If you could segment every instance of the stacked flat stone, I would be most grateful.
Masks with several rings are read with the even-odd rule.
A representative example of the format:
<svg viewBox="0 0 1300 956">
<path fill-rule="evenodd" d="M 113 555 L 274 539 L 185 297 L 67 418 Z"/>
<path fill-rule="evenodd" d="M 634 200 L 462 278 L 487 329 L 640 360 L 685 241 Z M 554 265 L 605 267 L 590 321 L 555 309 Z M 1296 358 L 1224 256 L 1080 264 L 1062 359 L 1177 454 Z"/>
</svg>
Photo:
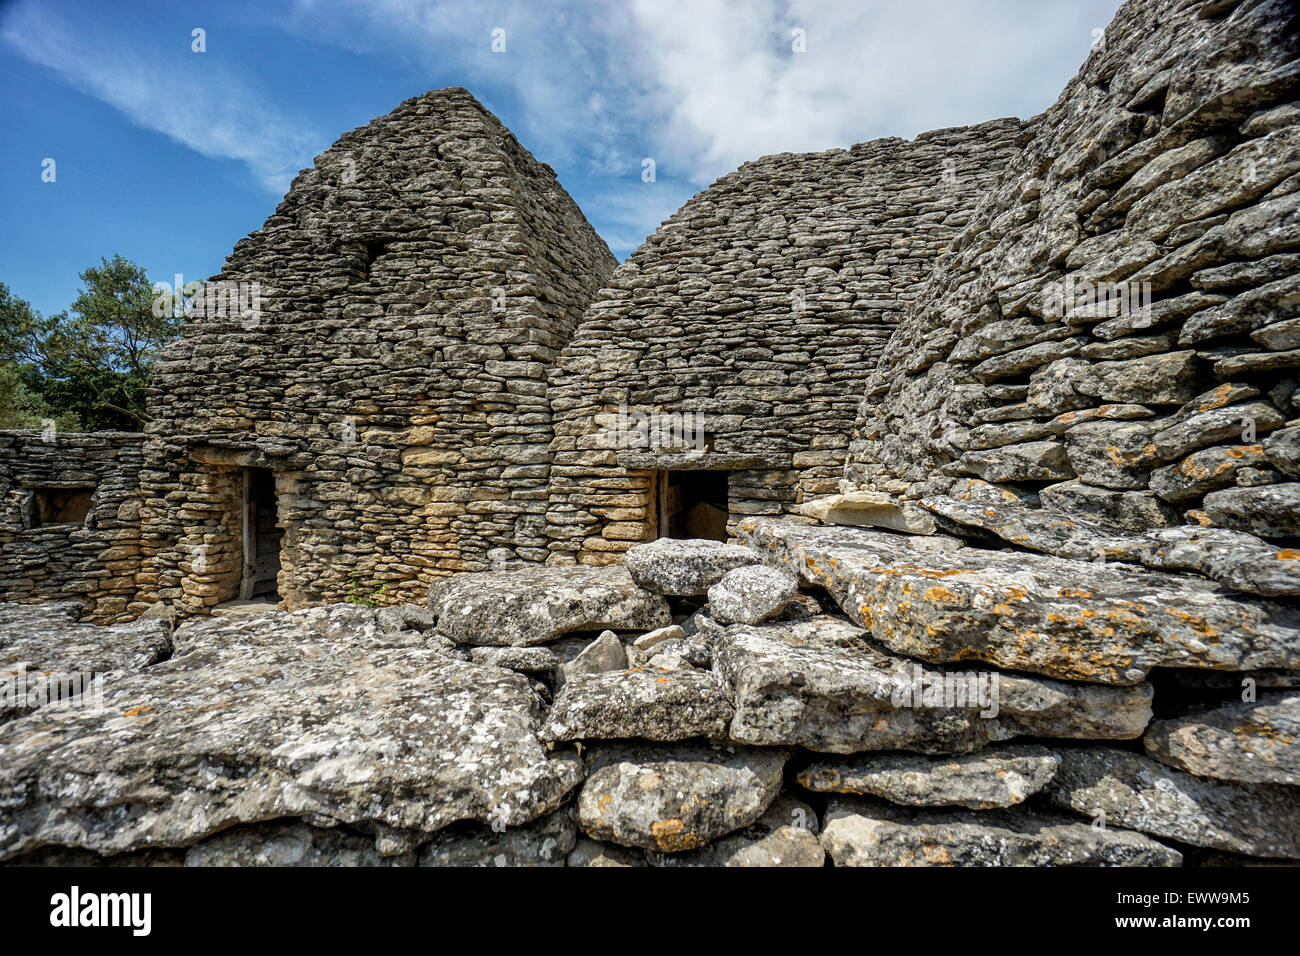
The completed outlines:
<svg viewBox="0 0 1300 956">
<path fill-rule="evenodd" d="M 865 387 L 846 472 L 850 485 L 915 498 L 971 495 L 971 477 L 1000 489 L 980 497 L 992 508 L 1014 499 L 1138 534 L 1182 525 L 1235 531 L 1283 544 L 1300 532 L 1300 408 L 1297 391 L 1300 260 L 1300 88 L 1293 65 L 1299 49 L 1294 9 L 1287 3 L 1195 3 L 1167 0 L 1126 5 L 1054 106 L 1030 123 L 1024 152 L 1004 172 L 910 309 Z M 1090 302 L 1106 290 L 1124 291 L 1129 301 Z"/>
<path fill-rule="evenodd" d="M 464 89 L 432 91 L 345 135 L 300 175 L 264 227 L 238 243 L 217 283 L 260 283 L 261 311 L 258 316 L 196 314 L 159 362 L 152 392 L 144 515 L 149 544 L 142 600 L 163 600 L 191 613 L 230 597 L 230 582 L 190 571 L 192 554 L 204 546 L 208 569 L 236 561 L 240 540 L 221 515 L 240 508 L 228 481 L 239 464 L 275 469 L 284 543 L 279 591 L 290 607 L 345 598 L 360 587 L 389 601 L 420 600 L 432 579 L 454 571 L 491 566 L 497 549 L 508 563 L 543 559 L 551 426 L 545 375 L 616 260 L 553 175 Z"/>
<path fill-rule="evenodd" d="M 1106 570 L 1080 588 L 1060 583 L 1053 567 L 935 537 L 751 517 L 740 528 L 750 564 L 740 564 L 739 546 L 701 540 L 631 556 L 637 577 L 620 568 L 535 568 L 456 575 L 431 587 L 427 609 L 333 605 L 291 612 L 263 607 L 186 623 L 168 640 L 162 621 L 140 621 L 111 633 L 77 624 L 67 606 L 0 605 L 0 625 L 15 634 L 0 660 L 111 669 L 102 710 L 50 702 L 33 714 L 0 710 L 0 859 L 8 864 L 643 866 L 1163 865 L 1300 860 L 1300 631 L 1281 608 L 1234 633 L 1239 608 L 1177 576 L 1138 584 L 1162 600 L 1144 614 L 1154 620 L 1176 606 L 1187 631 L 1154 642 L 1112 612 L 1124 595 L 1090 600 L 1086 588 L 1107 592 Z M 777 610 L 756 623 L 733 623 L 703 583 L 748 572 L 770 573 L 768 592 L 726 596 Z M 1217 668 L 1217 681 L 1169 683 L 1143 668 Z M 1055 630 L 1016 640 L 1031 623 L 1056 619 Z M 1194 636 L 1213 627 L 1224 639 L 1197 648 Z M 799 597 L 784 592 L 787 577 L 805 588 Z"/>
<path fill-rule="evenodd" d="M 74 598 L 92 620 L 104 623 L 132 620 L 142 608 L 134 605 L 142 558 L 139 476 L 142 465 L 141 434 L 118 432 L 74 433 L 15 430 L 0 432 L 0 594 L 8 601 L 43 601 Z M 68 489 L 81 487 L 94 489 L 89 513 L 80 522 L 43 524 L 33 520 L 38 489 Z"/>
<path fill-rule="evenodd" d="M 828 152 L 773 155 L 743 165 L 689 201 L 612 274 L 560 357 L 550 390 L 556 425 L 547 527 L 553 562 L 616 563 L 631 544 L 654 537 L 657 502 L 648 464 L 634 459 L 654 449 L 619 431 L 619 406 L 669 422 L 683 414 L 687 441 L 698 436 L 707 450 L 686 455 L 682 468 L 727 468 L 730 518 L 788 512 L 805 498 L 837 489 L 862 378 L 879 357 L 894 327 L 999 171 L 1015 154 L 1021 122 L 1005 118 L 970 127 L 935 130 L 909 141 L 891 137 Z"/>
</svg>

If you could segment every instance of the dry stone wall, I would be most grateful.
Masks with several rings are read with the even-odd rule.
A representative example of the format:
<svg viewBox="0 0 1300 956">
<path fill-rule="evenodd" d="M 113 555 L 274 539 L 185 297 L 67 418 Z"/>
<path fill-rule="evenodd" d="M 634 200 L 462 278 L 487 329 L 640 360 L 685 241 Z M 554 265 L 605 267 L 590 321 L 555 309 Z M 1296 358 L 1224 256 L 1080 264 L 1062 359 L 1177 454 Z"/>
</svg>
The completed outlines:
<svg viewBox="0 0 1300 956">
<path fill-rule="evenodd" d="M 1124 5 L 1079 74 L 1050 109 L 1032 122 L 1030 140 L 936 268 L 872 373 L 858 414 L 846 476 L 854 487 L 911 498 L 979 495 L 982 482 L 998 486 L 988 501 L 1038 506 L 1133 533 L 1184 525 L 1244 532 L 1282 543 L 1300 533 L 1297 372 L 1300 367 L 1300 103 L 1296 11 L 1290 3 L 1154 1 Z M 973 516 L 950 502 L 939 509 L 960 522 L 1006 527 L 1004 518 Z M 1232 547 L 1259 550 L 1242 537 Z"/>
<path fill-rule="evenodd" d="M 49 434 L 34 430 L 0 431 L 0 592 L 6 601 L 33 602 L 69 598 L 81 604 L 86 620 L 103 623 L 133 619 L 141 608 L 135 605 L 137 573 L 142 563 L 139 477 L 142 464 L 142 434 L 113 432 Z"/>
<path fill-rule="evenodd" d="M 543 559 L 551 418 L 546 389 L 546 373 L 616 261 L 545 164 L 540 163 L 465 90 L 433 91 L 344 136 L 299 177 L 266 225 L 240 243 L 199 302 L 198 313 L 160 362 L 152 400 L 145 519 L 151 540 L 146 589 L 159 599 L 196 611 L 228 598 L 239 508 L 231 485 L 244 467 L 269 467 L 275 476 L 279 525 L 284 538 L 279 594 L 293 606 L 361 594 L 382 601 L 418 599 L 437 575 L 489 565 L 497 548 L 506 561 Z"/>
<path fill-rule="evenodd" d="M 788 513 L 804 498 L 836 490 L 864 376 L 881 353 L 895 325 L 998 172 L 1015 155 L 1021 122 L 1006 118 L 970 127 L 931 131 L 909 141 L 891 137 L 824 153 L 774 155 L 743 165 L 688 202 L 621 266 L 590 307 L 552 376 L 551 398 L 556 420 L 548 530 L 554 562 L 615 563 L 631 544 L 657 535 L 654 469 L 717 469 L 727 472 L 730 525 L 746 515 Z"/>
</svg>

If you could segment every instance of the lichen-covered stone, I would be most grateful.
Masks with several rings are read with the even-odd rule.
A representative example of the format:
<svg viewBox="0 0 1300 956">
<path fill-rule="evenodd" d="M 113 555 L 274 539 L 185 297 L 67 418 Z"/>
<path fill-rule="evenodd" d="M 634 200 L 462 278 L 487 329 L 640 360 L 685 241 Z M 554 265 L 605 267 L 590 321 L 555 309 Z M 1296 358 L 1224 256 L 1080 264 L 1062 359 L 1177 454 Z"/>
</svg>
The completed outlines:
<svg viewBox="0 0 1300 956">
<path fill-rule="evenodd" d="M 1055 773 L 1060 757 L 1040 746 L 1023 744 L 988 749 L 971 755 L 932 757 L 910 754 L 884 753 L 856 756 L 836 761 L 816 760 L 798 774 L 799 784 L 810 791 L 881 797 L 895 803 L 914 806 L 959 806 L 977 810 L 1013 806 L 1041 790 Z"/>
<path fill-rule="evenodd" d="M 1296 788 L 1286 786 L 1221 782 L 1182 772 L 1139 754 L 1108 748 L 1061 749 L 1061 764 L 1045 791 L 1053 803 L 1111 827 L 1124 827 L 1193 845 L 1264 857 L 1300 858 L 1300 818 Z"/>
<path fill-rule="evenodd" d="M 415 853 L 407 852 L 383 857 L 376 848 L 374 838 L 351 832 L 341 827 L 318 827 L 296 820 L 249 824 L 231 828 L 199 842 L 184 852 L 184 865 L 194 867 L 348 867 L 409 866 L 414 863 Z"/>
<path fill-rule="evenodd" d="M 758 565 L 739 568 L 729 572 L 708 589 L 709 608 L 713 617 L 724 625 L 733 623 L 756 624 L 778 615 L 793 602 L 798 592 L 798 582 L 794 575 L 780 569 Z"/>
<path fill-rule="evenodd" d="M 118 676 L 138 671 L 167 658 L 172 652 L 171 625 L 165 619 L 151 618 L 109 626 L 78 622 L 83 609 L 76 601 L 35 604 L 0 603 L 0 722 L 25 714 L 39 706 L 79 693 L 83 704 L 91 706 L 92 682 L 98 680 L 105 690 Z"/>
<path fill-rule="evenodd" d="M 588 775 L 577 803 L 580 826 L 592 839 L 672 853 L 696 849 L 755 822 L 771 804 L 779 789 L 786 755 L 781 749 L 721 748 L 682 744 L 662 747 L 603 745 L 588 757 Z"/>
<path fill-rule="evenodd" d="M 233 825 L 276 817 L 313 815 L 373 832 L 381 854 L 405 853 L 432 833 L 460 819 L 520 825 L 554 810 L 583 775 L 576 755 L 562 750 L 548 753 L 536 736 L 542 722 L 541 703 L 522 675 L 458 661 L 430 649 L 392 645 L 377 626 L 359 632 L 338 625 L 370 610 L 346 605 L 289 614 L 276 610 L 188 625 L 178 632 L 176 658 L 111 682 L 102 713 L 58 706 L 0 726 L 0 859 L 48 842 L 111 854 L 145 847 L 185 846 Z"/>
<path fill-rule="evenodd" d="M 879 801 L 840 797 L 830 800 L 820 840 L 836 866 L 1178 866 L 1182 861 L 1181 853 L 1139 833 L 1112 829 L 1098 829 L 1057 814 L 1046 814 L 1039 811 L 956 811 L 910 810 Z"/>
<path fill-rule="evenodd" d="M 731 685 L 736 711 L 729 730 L 733 740 L 765 746 L 797 745 L 834 754 L 898 749 L 932 753 L 966 753 L 1015 736 L 1127 739 L 1140 736 L 1151 716 L 1150 686 L 1116 687 L 1065 682 L 1021 674 L 1003 674 L 989 669 L 961 670 L 930 667 L 886 651 L 869 641 L 869 633 L 840 619 L 825 617 L 793 625 L 729 626 L 718 639 L 714 669 Z"/>
<path fill-rule="evenodd" d="M 1276 783 L 1300 786 L 1300 691 L 1286 692 L 1261 692 L 1256 701 L 1228 704 L 1211 710 L 1153 722 L 1143 739 L 1148 754 L 1161 762 L 1199 776 L 1246 783 Z"/>
<path fill-rule="evenodd" d="M 819 827 L 816 814 L 806 803 L 786 796 L 778 796 L 758 820 L 741 830 L 720 838 L 700 849 L 676 853 L 648 851 L 646 855 L 650 865 L 672 867 L 823 867 L 825 860 L 825 853 L 817 837 Z"/>
<path fill-rule="evenodd" d="M 438 616 L 438 630 L 461 643 L 496 646 L 523 646 L 545 643 L 570 632 L 608 628 L 619 630 L 646 630 L 671 624 L 671 614 L 664 598 L 639 587 L 622 567 L 595 568 L 534 567 L 500 572 L 483 572 L 458 575 L 432 587 L 429 606 Z"/>
<path fill-rule="evenodd" d="M 748 549 L 738 545 L 703 539 L 683 539 L 661 538 L 655 541 L 638 545 L 628 550 L 624 564 L 635 582 L 642 587 L 659 594 L 679 596 L 702 595 L 732 569 L 760 563 L 759 557 Z"/>
<path fill-rule="evenodd" d="M 1247 601 L 1203 580 L 1126 566 L 1096 564 L 1027 553 L 1007 553 L 971 548 L 925 554 L 899 544 L 896 536 L 864 529 L 814 528 L 777 521 L 746 520 L 740 533 L 774 564 L 796 570 L 806 578 L 827 588 L 845 613 L 889 650 L 935 663 L 978 660 L 1003 667 L 1070 680 L 1120 684 L 1140 682 L 1154 665 L 1239 670 L 1261 667 L 1300 668 L 1300 622 L 1288 607 L 1257 600 Z"/>
<path fill-rule="evenodd" d="M 688 668 L 666 670 L 649 666 L 605 673 L 584 675 L 567 680 L 554 702 L 542 734 L 543 739 L 558 741 L 638 738 L 647 740 L 672 741 L 698 737 L 724 737 L 733 712 L 728 689 L 715 675 Z"/>
</svg>

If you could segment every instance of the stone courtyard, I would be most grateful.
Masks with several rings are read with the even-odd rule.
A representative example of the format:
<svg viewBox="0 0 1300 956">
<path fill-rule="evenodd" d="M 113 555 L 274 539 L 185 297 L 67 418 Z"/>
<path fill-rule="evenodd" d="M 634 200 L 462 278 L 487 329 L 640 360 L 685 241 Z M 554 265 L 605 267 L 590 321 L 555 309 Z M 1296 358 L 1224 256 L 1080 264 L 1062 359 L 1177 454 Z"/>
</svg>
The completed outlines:
<svg viewBox="0 0 1300 956">
<path fill-rule="evenodd" d="M 1300 862 L 1300 37 L 1294 5 L 1278 0 L 1138 0 L 1123 7 L 1074 79 L 1044 114 L 747 163 L 689 201 L 621 265 L 547 168 L 464 89 L 429 92 L 343 137 L 298 177 L 267 224 L 237 245 L 211 289 L 258 283 L 256 312 L 201 309 L 161 360 L 145 434 L 0 432 L 0 858 L 6 865 L 1235 866 Z"/>
</svg>

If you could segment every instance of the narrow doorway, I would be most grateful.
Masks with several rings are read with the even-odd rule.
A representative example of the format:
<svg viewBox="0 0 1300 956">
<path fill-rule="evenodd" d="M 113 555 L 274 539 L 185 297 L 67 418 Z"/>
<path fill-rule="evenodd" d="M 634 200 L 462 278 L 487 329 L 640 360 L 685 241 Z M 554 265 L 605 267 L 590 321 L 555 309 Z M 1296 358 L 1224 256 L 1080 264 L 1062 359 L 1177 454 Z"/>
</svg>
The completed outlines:
<svg viewBox="0 0 1300 956">
<path fill-rule="evenodd" d="M 241 600 L 279 601 L 277 576 L 280 569 L 281 532 L 277 525 L 277 507 L 274 476 L 271 470 L 263 468 L 245 468 L 244 473 L 243 539 L 243 567 L 239 595 Z"/>
<path fill-rule="evenodd" d="M 660 503 L 659 526 L 661 536 L 672 538 L 702 538 L 726 541 L 728 516 L 727 471 L 694 471 L 663 471 L 659 475 Z"/>
</svg>

